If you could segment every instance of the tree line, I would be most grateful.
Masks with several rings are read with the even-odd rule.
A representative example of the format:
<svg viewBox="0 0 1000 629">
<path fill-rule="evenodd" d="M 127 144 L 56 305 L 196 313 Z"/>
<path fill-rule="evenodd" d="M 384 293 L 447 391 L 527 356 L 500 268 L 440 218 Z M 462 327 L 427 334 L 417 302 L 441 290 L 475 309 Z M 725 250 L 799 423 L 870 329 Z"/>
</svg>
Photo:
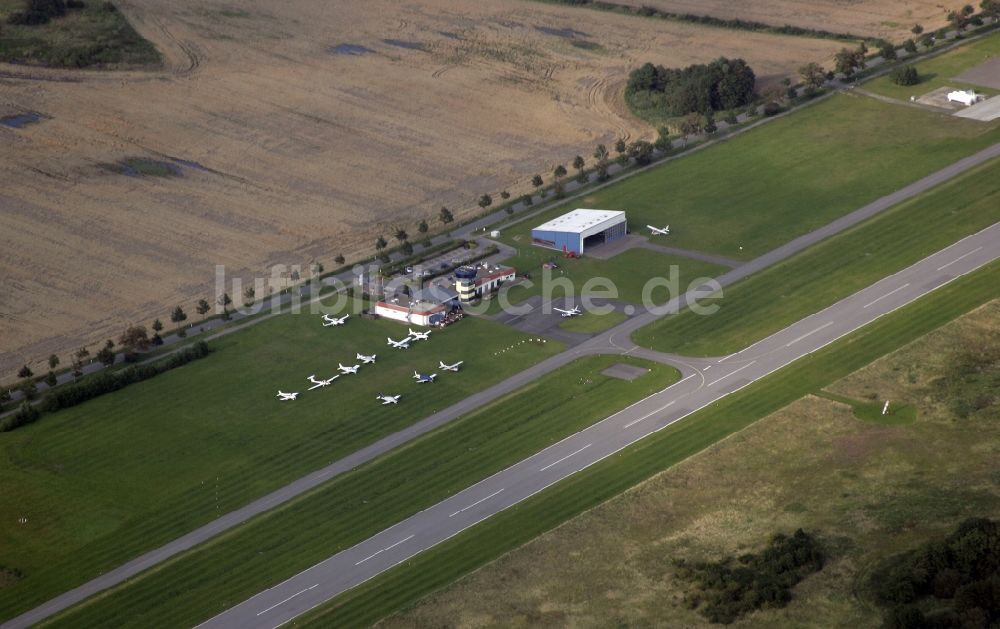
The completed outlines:
<svg viewBox="0 0 1000 629">
<path fill-rule="evenodd" d="M 104 394 L 119 390 L 131 384 L 143 381 L 208 355 L 211 350 L 204 341 L 199 341 L 191 345 L 153 363 L 131 365 L 119 371 L 102 371 L 84 380 L 67 384 L 49 391 L 36 406 L 25 399 L 14 413 L 0 420 L 0 432 L 5 432 L 35 421 L 43 414 L 74 406 Z"/>
</svg>

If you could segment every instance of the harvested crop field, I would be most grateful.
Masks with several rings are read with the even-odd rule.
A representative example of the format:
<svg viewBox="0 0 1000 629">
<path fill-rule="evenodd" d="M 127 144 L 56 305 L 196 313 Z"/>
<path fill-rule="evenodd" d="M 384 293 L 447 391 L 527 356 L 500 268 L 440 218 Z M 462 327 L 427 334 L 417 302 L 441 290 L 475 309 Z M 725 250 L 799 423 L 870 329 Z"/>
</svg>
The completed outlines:
<svg viewBox="0 0 1000 629">
<path fill-rule="evenodd" d="M 512 0 L 493 2 L 422 0 L 401 5 L 384 0 L 330 5 L 319 0 L 293 0 L 280 5 L 260 0 L 233 5 L 221 2 L 131 0 L 119 4 L 139 32 L 157 44 L 168 70 L 155 72 L 58 71 L 19 66 L 0 66 L 0 118 L 36 113 L 39 121 L 17 127 L 0 124 L 0 177 L 0 268 L 6 281 L 0 300 L 0 373 L 119 334 L 126 324 L 163 317 L 178 303 L 190 312 L 197 298 L 210 296 L 216 263 L 239 275 L 262 274 L 273 263 L 298 264 L 315 258 L 331 268 L 333 256 L 369 254 L 376 235 L 399 223 L 408 228 L 446 204 L 461 218 L 473 210 L 479 194 L 527 190 L 530 177 L 618 137 L 652 136 L 654 131 L 626 113 L 618 95 L 630 68 L 647 61 L 673 66 L 707 61 L 720 55 L 746 58 L 765 82 L 793 72 L 805 60 L 828 61 L 839 45 L 832 41 L 756 34 Z"/>
<path fill-rule="evenodd" d="M 931 0 L 903 0 L 895 3 L 885 0 L 744 0 L 738 3 L 731 0 L 617 0 L 620 4 L 652 7 L 665 12 L 680 14 L 706 15 L 723 19 L 737 19 L 759 22 L 777 26 L 788 25 L 831 32 L 883 38 L 899 41 L 911 37 L 910 28 L 918 22 L 928 31 L 947 25 L 947 12 L 962 8 L 963 3 L 942 4 Z"/>
</svg>

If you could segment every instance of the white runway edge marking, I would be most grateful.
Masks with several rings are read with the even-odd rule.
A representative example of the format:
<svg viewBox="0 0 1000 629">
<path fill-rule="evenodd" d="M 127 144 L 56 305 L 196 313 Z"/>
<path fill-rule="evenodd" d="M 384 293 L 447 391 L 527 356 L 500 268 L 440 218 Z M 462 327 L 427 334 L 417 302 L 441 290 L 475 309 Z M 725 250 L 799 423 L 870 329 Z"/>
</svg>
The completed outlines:
<svg viewBox="0 0 1000 629">
<path fill-rule="evenodd" d="M 713 386 L 719 382 L 751 366 L 756 363 L 756 359 L 722 377 L 708 384 L 709 387 Z"/>
<path fill-rule="evenodd" d="M 866 309 L 884 299 L 910 286 L 910 283 L 906 283 L 897 288 L 881 296 L 869 303 L 862 307 Z"/>
<path fill-rule="evenodd" d="M 544 471 L 552 467 L 557 464 L 562 462 L 580 452 L 593 445 L 588 443 L 588 444 L 584 446 L 578 450 L 563 457 L 554 462 L 547 465 L 538 471 Z"/>
<path fill-rule="evenodd" d="M 946 264 L 942 266 L 937 268 L 937 271 L 941 271 L 950 266 L 975 253 L 979 251 L 984 247 L 981 246 L 968 252 Z"/>
<path fill-rule="evenodd" d="M 785 347 L 789 347 L 794 344 L 834 324 L 832 320 L 823 325 L 793 340 L 785 345 Z"/>
<path fill-rule="evenodd" d="M 668 403 L 659 409 L 641 417 L 625 425 L 623 428 L 627 429 L 636 424 L 642 421 L 660 411 L 664 410 L 675 403 L 677 401 L 675 400 Z"/>
<path fill-rule="evenodd" d="M 378 555 L 399 545 L 405 542 L 414 537 L 414 535 L 411 535 L 387 547 L 382 549 L 363 559 L 356 563 L 355 566 L 357 566 L 373 558 Z"/>
<path fill-rule="evenodd" d="M 449 515 L 449 517 L 453 517 L 495 496 L 505 490 L 502 487 L 501 489 L 461 509 Z"/>
<path fill-rule="evenodd" d="M 303 593 L 313 589 L 320 584 L 317 583 L 296 593 L 281 601 L 263 610 L 256 615 L 260 616 L 287 602 Z"/>
</svg>

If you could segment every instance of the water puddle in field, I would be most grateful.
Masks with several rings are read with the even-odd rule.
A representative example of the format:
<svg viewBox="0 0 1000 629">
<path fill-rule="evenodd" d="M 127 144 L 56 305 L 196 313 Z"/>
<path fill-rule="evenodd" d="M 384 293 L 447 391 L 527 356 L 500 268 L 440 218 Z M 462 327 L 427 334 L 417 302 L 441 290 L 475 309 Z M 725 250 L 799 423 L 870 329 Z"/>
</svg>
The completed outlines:
<svg viewBox="0 0 1000 629">
<path fill-rule="evenodd" d="M 30 124 L 36 124 L 48 118 L 36 112 L 24 112 L 24 113 L 8 116 L 0 117 L 0 125 L 16 129 L 20 129 Z"/>
<path fill-rule="evenodd" d="M 209 169 L 203 165 L 195 161 L 177 158 L 171 158 L 175 163 L 190 169 L 206 172 L 209 172 Z"/>
<path fill-rule="evenodd" d="M 587 33 L 573 29 L 569 27 L 559 28 L 535 25 L 534 28 L 538 31 L 546 34 L 564 38 L 589 37 Z"/>
<path fill-rule="evenodd" d="M 382 41 L 387 44 L 393 46 L 413 50 L 424 50 L 424 46 L 422 43 L 395 39 L 383 39 Z"/>
<path fill-rule="evenodd" d="M 329 48 L 329 52 L 336 54 L 358 56 L 375 52 L 375 51 L 362 45 L 343 43 Z"/>
<path fill-rule="evenodd" d="M 183 176 L 180 167 L 173 163 L 164 161 L 145 158 L 126 158 L 113 163 L 102 163 L 101 167 L 112 172 L 130 177 L 152 176 L 157 177 L 178 177 Z"/>
</svg>

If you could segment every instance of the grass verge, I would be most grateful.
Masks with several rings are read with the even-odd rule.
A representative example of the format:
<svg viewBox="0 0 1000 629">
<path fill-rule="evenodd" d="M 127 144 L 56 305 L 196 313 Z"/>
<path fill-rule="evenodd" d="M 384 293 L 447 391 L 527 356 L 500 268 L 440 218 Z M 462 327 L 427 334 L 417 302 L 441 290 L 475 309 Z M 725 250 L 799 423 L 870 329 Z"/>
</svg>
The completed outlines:
<svg viewBox="0 0 1000 629">
<path fill-rule="evenodd" d="M 526 271 L 530 274 L 531 286 L 522 283 L 500 288 L 511 304 L 518 304 L 533 296 L 542 295 L 545 284 L 551 286 L 554 298 L 567 293 L 559 284 L 569 282 L 572 294 L 579 296 L 584 294 L 615 299 L 634 304 L 642 304 L 643 288 L 649 280 L 656 278 L 670 278 L 672 268 L 676 267 L 679 290 L 684 293 L 688 285 L 696 286 L 726 271 L 725 267 L 640 248 L 629 249 L 607 260 L 586 256 L 576 259 L 567 259 L 557 252 L 530 246 L 522 246 L 515 257 L 505 260 L 504 263 L 515 267 L 522 276 Z M 666 301 L 666 289 L 660 289 L 652 293 L 657 302 Z M 489 313 L 500 312 L 499 300 L 494 298 Z M 555 269 L 543 269 L 542 264 L 552 260 L 559 266 Z"/>
<path fill-rule="evenodd" d="M 711 316 L 700 316 L 688 311 L 658 321 L 637 331 L 632 337 L 636 343 L 660 350 L 700 356 L 722 356 L 738 351 L 802 318 L 819 310 L 997 221 L 1000 217 L 1000 160 L 994 160 L 924 194 L 899 205 L 870 220 L 817 245 L 779 264 L 725 289 L 723 298 L 718 300 L 719 310 Z"/>
<path fill-rule="evenodd" d="M 260 517 L 100 597 L 71 610 L 54 621 L 54 626 L 190 626 L 253 594 L 506 467 L 676 381 L 680 375 L 673 367 L 620 356 L 591 356 L 576 361 L 521 390 L 336 479 L 305 496 Z M 600 372 L 612 364 L 625 362 L 651 370 L 632 382 L 604 376 Z"/>
<path fill-rule="evenodd" d="M 611 328 L 625 321 L 627 318 L 624 314 L 618 311 L 614 311 L 606 314 L 600 315 L 588 312 L 578 316 L 568 318 L 559 324 L 559 328 L 571 332 L 589 334 L 594 334 Z"/>
</svg>

